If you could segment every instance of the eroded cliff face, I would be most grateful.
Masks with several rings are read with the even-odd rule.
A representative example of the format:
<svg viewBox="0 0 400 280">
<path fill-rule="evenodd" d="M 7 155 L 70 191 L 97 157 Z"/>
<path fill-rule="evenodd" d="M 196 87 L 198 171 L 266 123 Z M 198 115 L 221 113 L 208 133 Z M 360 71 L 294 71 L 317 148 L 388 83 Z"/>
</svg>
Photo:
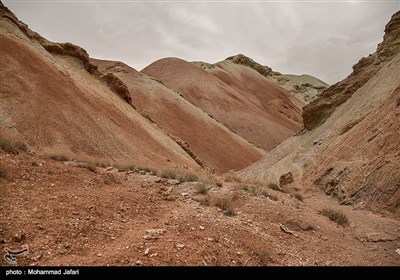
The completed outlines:
<svg viewBox="0 0 400 280">
<path fill-rule="evenodd" d="M 400 49 L 400 11 L 397 11 L 392 17 L 390 21 L 385 28 L 385 34 L 382 43 L 378 45 L 377 50 L 374 54 L 361 58 L 359 62 L 353 66 L 353 72 L 345 79 L 333 85 L 324 91 L 312 102 L 303 108 L 303 115 L 304 125 L 306 129 L 310 130 L 322 124 L 335 110 L 339 105 L 347 101 L 351 96 L 380 70 L 384 64 L 392 58 Z"/>
<path fill-rule="evenodd" d="M 314 100 L 317 96 L 319 94 L 329 86 L 328 84 L 322 81 L 317 78 L 310 75 L 304 74 L 300 75 L 288 74 L 283 74 L 277 71 L 273 71 L 271 67 L 265 66 L 258 63 L 252 59 L 242 54 L 240 54 L 233 56 L 229 57 L 225 60 L 233 63 L 249 67 L 256 71 L 262 75 L 282 88 L 288 91 L 293 95 L 300 100 L 305 104 L 307 104 Z M 201 66 L 204 69 L 213 69 L 209 66 L 215 67 L 215 65 L 211 65 L 206 63 L 201 63 L 197 62 L 197 65 Z"/>
<path fill-rule="evenodd" d="M 321 191 L 336 198 L 341 204 L 350 205 L 357 209 L 365 207 L 379 211 L 388 210 L 400 216 L 400 176 L 398 170 L 400 162 L 400 16 L 398 11 L 386 26 L 383 42 L 378 45 L 377 52 L 362 60 L 354 66 L 353 73 L 342 81 L 330 87 L 316 100 L 304 108 L 304 123 L 306 128 L 300 133 L 285 140 L 260 161 L 238 173 L 244 178 L 277 183 L 283 174 L 292 173 L 294 181 L 289 187 L 302 189 L 306 193 Z"/>
<path fill-rule="evenodd" d="M 90 61 L 89 55 L 86 50 L 78 46 L 68 42 L 64 43 L 59 43 L 50 41 L 43 37 L 39 34 L 29 29 L 28 25 L 18 20 L 18 18 L 6 7 L 0 1 L 0 17 L 6 18 L 13 22 L 27 37 L 33 41 L 38 43 L 46 50 L 50 53 L 56 55 L 62 55 L 74 57 L 80 60 L 85 70 L 87 71 L 95 77 L 105 81 L 109 85 L 110 89 L 128 103 L 132 105 L 132 97 L 126 85 L 114 75 L 104 75 L 98 71 L 98 69 L 96 65 Z"/>
</svg>

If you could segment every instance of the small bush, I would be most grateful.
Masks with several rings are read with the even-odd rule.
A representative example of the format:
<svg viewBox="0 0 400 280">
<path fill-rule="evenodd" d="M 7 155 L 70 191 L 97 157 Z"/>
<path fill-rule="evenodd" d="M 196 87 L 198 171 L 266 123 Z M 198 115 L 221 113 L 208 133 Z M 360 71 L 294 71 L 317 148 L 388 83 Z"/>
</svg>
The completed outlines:
<svg viewBox="0 0 400 280">
<path fill-rule="evenodd" d="M 341 212 L 333 209 L 325 208 L 319 213 L 327 217 L 331 220 L 335 222 L 340 225 L 344 226 L 348 224 L 349 222 L 347 216 Z"/>
<path fill-rule="evenodd" d="M 232 205 L 232 201 L 236 199 L 237 199 L 237 193 L 227 197 L 219 197 L 215 200 L 214 205 L 224 211 L 224 215 L 229 216 L 234 216 L 238 214 L 233 210 Z"/>
<path fill-rule="evenodd" d="M 400 96 L 399 96 L 396 101 L 396 106 L 400 106 Z"/>
<path fill-rule="evenodd" d="M 152 168 L 150 168 L 150 174 L 155 176 L 156 174 L 157 176 L 158 172 L 156 169 Z"/>
<path fill-rule="evenodd" d="M 258 196 L 262 194 L 263 193 L 263 189 L 260 187 L 254 186 L 242 185 L 240 186 L 239 187 L 239 188 L 249 193 L 253 196 Z"/>
<path fill-rule="evenodd" d="M 230 208 L 230 209 L 225 210 L 224 213 L 225 216 L 236 216 L 237 214 L 234 210 Z"/>
<path fill-rule="evenodd" d="M 60 161 L 64 162 L 69 160 L 69 158 L 64 155 L 52 155 L 51 158 L 56 161 Z"/>
<path fill-rule="evenodd" d="M 215 202 L 215 206 L 216 206 L 222 210 L 226 210 L 231 209 L 231 207 L 232 199 L 227 197 L 218 197 Z"/>
<path fill-rule="evenodd" d="M 152 170 L 148 167 L 137 167 L 137 171 L 145 171 L 143 172 L 150 173 L 151 171 Z"/>
<path fill-rule="evenodd" d="M 278 201 L 278 197 L 276 195 L 270 194 L 269 193 L 268 198 L 274 201 Z"/>
<path fill-rule="evenodd" d="M 221 182 L 217 182 L 215 183 L 217 187 L 221 188 L 222 187 L 222 183 Z"/>
<path fill-rule="evenodd" d="M 85 167 L 89 170 L 94 173 L 97 173 L 97 168 L 94 164 L 90 163 L 88 163 Z"/>
<path fill-rule="evenodd" d="M 275 183 L 271 183 L 267 186 L 269 186 L 270 189 L 271 187 L 271 189 L 279 191 L 284 192 L 284 190 L 276 184 Z"/>
<path fill-rule="evenodd" d="M 225 182 L 234 182 L 241 183 L 242 181 L 241 179 L 233 175 L 226 175 L 225 178 Z"/>
<path fill-rule="evenodd" d="M 115 183 L 118 184 L 122 182 L 122 180 L 120 176 L 118 174 L 114 173 L 108 173 L 106 174 L 105 174 L 103 178 L 104 178 L 104 183 L 107 184 Z"/>
<path fill-rule="evenodd" d="M 4 167 L 2 166 L 0 166 L 0 178 L 7 179 L 7 173 Z"/>
<path fill-rule="evenodd" d="M 198 181 L 198 176 L 192 173 L 186 172 L 181 172 L 183 173 L 179 174 L 178 180 L 182 182 L 193 182 Z"/>
<path fill-rule="evenodd" d="M 201 194 L 207 194 L 208 190 L 209 190 L 205 184 L 201 183 L 197 185 L 196 188 L 196 193 Z"/>
<path fill-rule="evenodd" d="M 188 172 L 175 170 L 171 169 L 166 169 L 168 170 L 163 170 L 160 174 L 160 175 L 162 178 L 166 178 L 175 179 L 181 182 L 191 182 L 198 181 L 198 176 L 192 173 Z"/>
<path fill-rule="evenodd" d="M 26 143 L 21 141 L 17 141 L 15 144 L 15 147 L 23 150 L 24 151 L 28 153 L 31 153 L 32 152 L 32 148 Z"/>
<path fill-rule="evenodd" d="M 8 153 L 17 154 L 19 154 L 18 153 L 14 146 L 12 142 L 6 139 L 2 138 L 1 140 L 0 138 L 0 148 L 4 151 Z"/>
<path fill-rule="evenodd" d="M 167 170 L 162 170 L 160 174 L 160 175 L 162 178 L 175 179 L 178 177 L 177 171 L 172 169 L 165 169 Z"/>
<path fill-rule="evenodd" d="M 199 201 L 200 205 L 207 206 L 211 205 L 210 204 L 209 200 L 207 198 L 203 198 L 205 199 L 202 199 Z"/>
<path fill-rule="evenodd" d="M 269 258 L 269 254 L 266 250 L 260 249 L 262 250 L 259 250 L 255 252 L 254 253 L 259 261 L 260 265 L 264 265 L 263 266 L 267 265 Z"/>
<path fill-rule="evenodd" d="M 300 193 L 296 193 L 295 192 L 294 197 L 300 201 L 303 201 L 304 199 L 304 198 Z"/>
<path fill-rule="evenodd" d="M 108 166 L 110 166 L 110 164 L 103 162 L 98 162 L 94 163 L 97 167 L 106 168 Z"/>
<path fill-rule="evenodd" d="M 131 171 L 135 169 L 135 166 L 131 164 L 127 164 L 129 165 L 116 165 L 115 168 L 117 168 L 119 172 L 124 172 Z"/>
<path fill-rule="evenodd" d="M 261 194 L 266 197 L 274 201 L 277 201 L 278 199 L 279 198 L 275 195 L 269 193 L 265 190 L 263 189 Z"/>
</svg>

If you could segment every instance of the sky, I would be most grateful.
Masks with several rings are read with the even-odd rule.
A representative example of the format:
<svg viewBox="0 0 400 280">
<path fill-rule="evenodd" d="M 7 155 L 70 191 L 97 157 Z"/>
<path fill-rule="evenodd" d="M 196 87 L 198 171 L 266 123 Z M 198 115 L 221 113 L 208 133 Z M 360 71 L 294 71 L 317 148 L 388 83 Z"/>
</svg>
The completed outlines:
<svg viewBox="0 0 400 280">
<path fill-rule="evenodd" d="M 32 29 L 51 41 L 73 43 L 86 49 L 91 57 L 103 59 L 122 61 L 139 71 L 156 60 L 166 57 L 177 57 L 190 61 L 202 61 L 213 63 L 223 60 L 227 57 L 241 53 L 264 65 L 282 73 L 299 74 L 310 74 L 330 84 L 340 81 L 351 73 L 353 65 L 362 57 L 374 52 L 378 43 L 382 41 L 385 26 L 392 14 L 400 9 L 400 1 L 258 1 L 75 1 L 38 1 L 2 0 L 4 4 L 14 12 L 16 16 Z"/>
</svg>

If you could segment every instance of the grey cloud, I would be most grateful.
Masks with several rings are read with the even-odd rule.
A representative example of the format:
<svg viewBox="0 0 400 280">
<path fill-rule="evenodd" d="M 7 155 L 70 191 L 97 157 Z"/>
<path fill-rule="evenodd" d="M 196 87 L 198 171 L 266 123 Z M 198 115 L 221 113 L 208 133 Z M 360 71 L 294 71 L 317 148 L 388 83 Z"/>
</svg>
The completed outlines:
<svg viewBox="0 0 400 280">
<path fill-rule="evenodd" d="M 305 73 L 313 75 L 331 83 L 338 81 L 350 73 L 353 64 L 376 49 L 376 45 L 382 40 L 384 27 L 391 15 L 399 9 L 399 3 L 393 2 L 359 3 L 361 2 L 337 3 L 328 2 L 322 3 L 297 2 L 251 3 L 242 2 L 228 3 L 218 2 L 214 3 L 148 2 L 25 2 L 3 1 L 11 10 L 34 30 L 51 40 L 58 41 L 68 41 L 84 47 L 92 57 L 122 61 L 139 70 L 156 60 L 164 57 L 173 56 L 189 60 L 201 60 L 209 62 L 216 62 L 234 54 L 242 53 L 261 63 L 281 72 L 298 74 Z"/>
</svg>

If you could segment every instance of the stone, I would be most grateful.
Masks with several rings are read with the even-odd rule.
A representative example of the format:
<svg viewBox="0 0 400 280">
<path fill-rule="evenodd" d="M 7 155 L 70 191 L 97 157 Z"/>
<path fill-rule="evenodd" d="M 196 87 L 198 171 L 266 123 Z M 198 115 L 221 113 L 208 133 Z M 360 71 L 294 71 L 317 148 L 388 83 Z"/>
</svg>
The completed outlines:
<svg viewBox="0 0 400 280">
<path fill-rule="evenodd" d="M 172 179 L 168 179 L 166 182 L 166 184 L 173 185 L 177 185 L 181 182 L 178 180 Z"/>
<path fill-rule="evenodd" d="M 177 243 L 176 246 L 176 248 L 181 249 L 182 249 L 186 246 L 185 245 L 181 243 Z"/>
<path fill-rule="evenodd" d="M 180 194 L 182 195 L 182 196 L 186 198 L 190 197 L 189 196 L 189 194 L 185 192 Z"/>
<path fill-rule="evenodd" d="M 160 228 L 158 229 L 148 229 L 147 228 L 146 233 L 153 235 L 160 235 L 166 233 L 166 229 Z"/>
<path fill-rule="evenodd" d="M 294 233 L 290 230 L 285 226 L 281 224 L 279 224 L 281 230 L 286 233 L 291 235 Z"/>
<path fill-rule="evenodd" d="M 289 172 L 280 176 L 279 183 L 280 187 L 287 185 L 293 182 L 294 182 L 293 176 L 291 172 Z"/>
<path fill-rule="evenodd" d="M 149 253 L 150 248 L 147 248 L 144 253 L 144 255 L 148 255 Z"/>
<path fill-rule="evenodd" d="M 14 242 L 18 242 L 19 243 L 26 239 L 26 237 L 25 233 L 17 233 L 17 235 L 16 233 L 12 239 Z"/>
<path fill-rule="evenodd" d="M 161 178 L 157 177 L 159 178 L 157 178 L 153 181 L 156 183 L 160 183 L 161 182 Z"/>
</svg>

